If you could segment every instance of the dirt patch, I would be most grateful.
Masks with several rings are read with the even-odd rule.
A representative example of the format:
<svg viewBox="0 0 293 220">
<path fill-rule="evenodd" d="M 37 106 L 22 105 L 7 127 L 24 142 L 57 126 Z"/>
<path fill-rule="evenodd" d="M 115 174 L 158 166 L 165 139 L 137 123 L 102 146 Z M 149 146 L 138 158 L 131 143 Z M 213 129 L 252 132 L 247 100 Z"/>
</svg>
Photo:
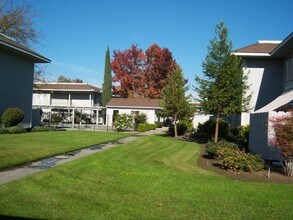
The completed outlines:
<svg viewBox="0 0 293 220">
<path fill-rule="evenodd" d="M 236 172 L 228 170 L 223 169 L 219 166 L 217 161 L 213 159 L 209 159 L 205 157 L 205 150 L 203 145 L 201 145 L 201 154 L 198 159 L 198 164 L 201 168 L 212 171 L 216 173 L 224 176 L 231 179 L 240 181 L 249 182 L 257 182 L 272 183 L 293 184 L 293 177 L 289 177 L 284 175 L 283 170 L 282 168 L 274 168 L 276 167 L 271 168 L 270 177 L 269 179 L 268 176 L 268 171 L 266 170 L 259 172 Z"/>
</svg>

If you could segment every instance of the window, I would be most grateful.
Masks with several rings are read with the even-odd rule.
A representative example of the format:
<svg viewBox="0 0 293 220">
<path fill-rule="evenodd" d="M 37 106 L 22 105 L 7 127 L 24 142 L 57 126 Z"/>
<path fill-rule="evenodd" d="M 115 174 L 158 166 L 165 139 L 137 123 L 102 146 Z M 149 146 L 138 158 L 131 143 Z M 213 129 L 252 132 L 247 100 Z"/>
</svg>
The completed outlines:
<svg viewBox="0 0 293 220">
<path fill-rule="evenodd" d="M 114 110 L 113 112 L 113 116 L 112 121 L 115 122 L 115 119 L 118 114 L 119 114 L 119 110 Z"/>
</svg>

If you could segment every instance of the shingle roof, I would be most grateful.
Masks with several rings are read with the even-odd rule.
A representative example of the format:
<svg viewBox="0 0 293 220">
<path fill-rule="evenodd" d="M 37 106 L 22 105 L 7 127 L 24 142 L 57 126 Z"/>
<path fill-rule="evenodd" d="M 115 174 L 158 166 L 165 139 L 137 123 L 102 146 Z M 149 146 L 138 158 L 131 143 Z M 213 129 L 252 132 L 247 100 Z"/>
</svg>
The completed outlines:
<svg viewBox="0 0 293 220">
<path fill-rule="evenodd" d="M 240 53 L 270 53 L 280 44 L 278 43 L 256 43 L 236 50 L 233 52 Z"/>
<path fill-rule="evenodd" d="M 34 90 L 38 90 L 55 91 L 93 91 L 99 93 L 101 92 L 101 89 L 97 87 L 90 85 L 86 83 L 35 83 L 34 86 Z"/>
<path fill-rule="evenodd" d="M 13 40 L 5 35 L 0 33 L 0 48 L 6 48 L 13 49 L 18 52 L 22 54 L 31 58 L 37 62 L 44 63 L 49 63 L 50 61 L 49 59 L 45 57 L 26 47 Z"/>
<path fill-rule="evenodd" d="M 107 107 L 126 107 L 145 108 L 152 108 L 157 109 L 161 108 L 160 105 L 161 99 L 157 99 L 139 98 L 112 98 L 107 105 Z"/>
</svg>

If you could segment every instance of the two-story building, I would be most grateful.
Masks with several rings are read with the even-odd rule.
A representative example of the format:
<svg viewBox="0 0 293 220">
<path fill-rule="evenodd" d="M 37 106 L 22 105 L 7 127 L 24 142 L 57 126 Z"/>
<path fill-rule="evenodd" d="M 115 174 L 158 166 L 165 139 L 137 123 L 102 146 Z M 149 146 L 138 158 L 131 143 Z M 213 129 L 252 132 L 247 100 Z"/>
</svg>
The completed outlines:
<svg viewBox="0 0 293 220">
<path fill-rule="evenodd" d="M 32 101 L 34 70 L 34 63 L 48 63 L 51 61 L 49 59 L 22 45 L 18 43 L 13 39 L 5 35 L 0 34 L 0 73 L 1 77 L 0 84 L 0 117 L 6 108 L 17 108 L 21 109 L 24 113 L 25 117 L 21 123 L 22 126 L 27 127 L 31 127 L 34 125 L 33 120 Z"/>
<path fill-rule="evenodd" d="M 34 84 L 33 95 L 33 107 L 42 110 L 42 121 L 51 121 L 52 115 L 55 114 L 63 117 L 63 122 L 72 123 L 77 123 L 73 120 L 77 114 L 82 114 L 86 115 L 87 123 L 103 124 L 103 119 L 101 116 L 101 94 L 102 92 L 100 88 L 90 85 L 86 83 L 43 83 L 39 82 Z"/>
<path fill-rule="evenodd" d="M 281 159 L 280 154 L 273 148 L 268 146 L 271 146 L 270 139 L 272 138 L 273 132 L 270 125 L 269 119 L 275 116 L 287 114 L 285 112 L 293 110 L 293 32 L 283 41 L 259 41 L 255 44 L 250 45 L 239 49 L 234 52 L 234 54 L 242 58 L 245 70 L 245 74 L 248 74 L 248 82 L 250 86 L 250 91 L 247 91 L 253 95 L 250 104 L 251 110 L 250 114 L 242 114 L 238 119 L 238 125 L 250 124 L 250 132 L 249 147 L 252 152 L 258 153 L 268 160 L 276 160 Z"/>
</svg>

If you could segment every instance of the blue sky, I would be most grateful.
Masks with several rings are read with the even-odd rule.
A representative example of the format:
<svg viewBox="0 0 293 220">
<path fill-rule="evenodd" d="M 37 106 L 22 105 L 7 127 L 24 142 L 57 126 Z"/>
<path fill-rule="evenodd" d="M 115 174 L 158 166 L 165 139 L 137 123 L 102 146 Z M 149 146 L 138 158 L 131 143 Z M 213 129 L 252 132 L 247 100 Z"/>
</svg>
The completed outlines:
<svg viewBox="0 0 293 220">
<path fill-rule="evenodd" d="M 74 78 L 78 77 L 91 84 L 101 87 L 103 79 L 105 53 L 108 45 L 112 54 L 114 49 L 127 50 L 133 43 L 144 49 L 156 42 L 159 46 L 169 48 L 177 62 L 181 65 L 185 76 L 191 85 L 195 85 L 194 74 L 201 75 L 202 71 L 201 64 L 206 55 L 210 39 L 215 36 L 215 27 L 222 19 L 229 30 L 229 38 L 233 41 L 234 49 L 254 43 L 258 40 L 282 40 L 290 34 L 293 30 L 292 14 L 293 0 L 204 0 L 200 1 L 192 0 L 129 0 L 112 1 L 96 0 L 27 0 L 40 15 L 35 19 L 35 27 L 44 35 L 40 45 L 36 45 L 32 48 L 53 61 L 47 67 L 47 77 L 53 79 L 60 75 Z"/>
</svg>

